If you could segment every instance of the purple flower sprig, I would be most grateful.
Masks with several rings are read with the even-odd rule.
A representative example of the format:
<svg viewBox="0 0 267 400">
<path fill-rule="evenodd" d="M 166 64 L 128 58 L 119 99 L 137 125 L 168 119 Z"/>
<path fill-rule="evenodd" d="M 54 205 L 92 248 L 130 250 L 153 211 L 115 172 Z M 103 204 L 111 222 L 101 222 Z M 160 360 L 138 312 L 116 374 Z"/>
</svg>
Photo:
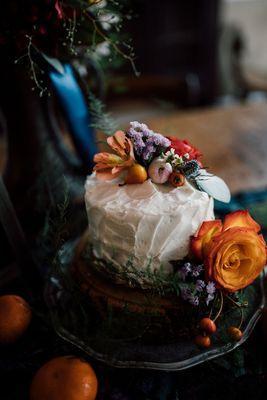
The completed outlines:
<svg viewBox="0 0 267 400">
<path fill-rule="evenodd" d="M 203 280 L 201 278 L 204 272 L 203 265 L 195 265 L 189 262 L 186 262 L 181 265 L 180 266 L 177 272 L 182 282 L 181 282 L 180 286 L 181 292 L 181 296 L 183 300 L 188 302 L 194 306 L 198 306 L 202 300 L 206 303 L 207 307 L 210 302 L 214 299 L 216 290 L 215 283 L 211 281 L 207 283 Z"/>
<path fill-rule="evenodd" d="M 146 124 L 140 123 L 136 121 L 130 123 L 130 128 L 127 132 L 127 136 L 131 139 L 136 157 L 142 164 L 148 165 L 152 160 L 154 158 L 159 155 L 167 149 L 171 144 L 170 140 L 164 137 L 164 136 L 149 129 Z"/>
</svg>

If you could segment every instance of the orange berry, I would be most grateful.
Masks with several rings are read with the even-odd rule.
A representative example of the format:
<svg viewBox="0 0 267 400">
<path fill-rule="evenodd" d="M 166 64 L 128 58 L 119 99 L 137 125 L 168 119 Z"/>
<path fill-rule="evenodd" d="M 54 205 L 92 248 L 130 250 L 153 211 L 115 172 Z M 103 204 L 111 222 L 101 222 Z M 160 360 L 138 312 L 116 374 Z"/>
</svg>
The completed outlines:
<svg viewBox="0 0 267 400">
<path fill-rule="evenodd" d="M 238 341 L 242 338 L 243 334 L 243 333 L 239 328 L 232 326 L 228 328 L 228 333 L 233 340 Z"/>
<path fill-rule="evenodd" d="M 199 335 L 195 337 L 195 342 L 197 346 L 204 348 L 209 348 L 211 344 L 211 341 L 209 336 L 205 336 Z"/>
<path fill-rule="evenodd" d="M 216 332 L 216 325 L 214 321 L 207 317 L 203 318 L 202 318 L 200 322 L 200 328 L 207 333 L 212 334 Z"/>
<path fill-rule="evenodd" d="M 144 182 L 147 178 L 147 172 L 145 168 L 141 165 L 136 163 L 129 168 L 125 179 L 125 183 L 128 184 L 140 184 Z"/>
<path fill-rule="evenodd" d="M 184 175 L 178 172 L 172 172 L 170 176 L 168 180 L 169 180 L 170 184 L 175 187 L 179 187 L 184 185 L 185 181 L 185 179 Z"/>
<path fill-rule="evenodd" d="M 4 295 L 0 297 L 0 344 L 7 344 L 14 343 L 18 338 L 22 336 L 27 329 L 31 321 L 32 313 L 30 307 L 26 301 L 22 297 L 15 295 Z"/>
<path fill-rule="evenodd" d="M 30 389 L 30 400 L 57 400 L 61 399 L 68 400 L 95 400 L 97 394 L 98 384 L 96 375 L 90 364 L 80 359 L 73 356 L 63 356 L 52 359 L 45 364 L 38 370 L 33 379 Z"/>
</svg>

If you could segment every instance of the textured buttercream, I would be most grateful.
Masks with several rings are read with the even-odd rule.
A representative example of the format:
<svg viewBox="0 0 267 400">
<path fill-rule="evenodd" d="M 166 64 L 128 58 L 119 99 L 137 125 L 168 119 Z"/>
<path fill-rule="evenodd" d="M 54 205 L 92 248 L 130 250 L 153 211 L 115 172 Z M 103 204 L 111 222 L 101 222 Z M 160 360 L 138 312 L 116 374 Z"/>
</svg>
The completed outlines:
<svg viewBox="0 0 267 400">
<path fill-rule="evenodd" d="M 161 265 L 166 272 L 172 270 L 170 260 L 182 259 L 188 254 L 190 236 L 194 234 L 204 220 L 214 219 L 213 206 L 213 199 L 203 192 L 198 191 L 186 182 L 184 186 L 177 188 L 167 185 L 157 185 L 148 180 L 142 184 L 119 186 L 118 181 L 101 181 L 96 179 L 94 173 L 87 178 L 85 186 L 86 191 L 85 196 L 86 207 L 89 223 L 89 241 L 96 257 L 105 261 L 111 262 L 120 269 L 130 260 L 136 268 L 145 269 L 149 264 L 152 270 L 159 269 Z"/>
</svg>

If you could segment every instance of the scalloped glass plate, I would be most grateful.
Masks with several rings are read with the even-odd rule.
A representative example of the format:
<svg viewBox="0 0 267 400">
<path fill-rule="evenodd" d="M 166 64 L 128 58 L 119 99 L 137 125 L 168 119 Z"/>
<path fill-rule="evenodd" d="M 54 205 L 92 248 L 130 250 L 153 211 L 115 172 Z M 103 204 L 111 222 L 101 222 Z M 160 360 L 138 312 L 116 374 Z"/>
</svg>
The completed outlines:
<svg viewBox="0 0 267 400">
<path fill-rule="evenodd" d="M 105 323 L 99 321 L 94 308 L 89 304 L 88 300 L 73 284 L 72 280 L 68 278 L 68 271 L 72 263 L 74 252 L 78 241 L 67 242 L 62 248 L 60 254 L 63 269 L 51 271 L 46 287 L 45 294 L 46 303 L 49 307 L 55 331 L 60 337 L 71 343 L 91 357 L 110 366 L 124 368 L 142 368 L 169 371 L 182 370 L 196 365 L 223 355 L 235 349 L 247 340 L 260 316 L 265 303 L 263 283 L 264 279 L 263 273 L 251 286 L 244 291 L 249 301 L 249 305 L 246 311 L 242 325 L 243 337 L 239 342 L 231 342 L 225 333 L 219 327 L 213 338 L 213 344 L 210 348 L 201 350 L 189 339 L 157 343 L 142 340 L 142 335 L 134 334 L 125 335 L 111 334 L 107 327 L 110 323 L 110 318 L 106 318 Z M 226 316 L 228 326 L 232 325 L 236 319 L 236 311 L 230 311 Z M 127 325 L 125 321 L 125 326 L 119 330 L 127 332 Z"/>
</svg>

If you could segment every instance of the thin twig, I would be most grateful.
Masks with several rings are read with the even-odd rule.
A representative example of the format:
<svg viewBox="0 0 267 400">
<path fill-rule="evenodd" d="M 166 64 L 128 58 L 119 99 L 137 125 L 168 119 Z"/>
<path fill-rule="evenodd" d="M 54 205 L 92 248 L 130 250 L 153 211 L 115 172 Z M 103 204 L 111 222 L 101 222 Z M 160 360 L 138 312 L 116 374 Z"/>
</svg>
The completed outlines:
<svg viewBox="0 0 267 400">
<path fill-rule="evenodd" d="M 119 48 L 117 44 L 110 39 L 99 27 L 96 21 L 92 16 L 91 14 L 85 11 L 84 12 L 85 16 L 93 23 L 94 29 L 99 35 L 100 36 L 112 46 L 115 51 L 119 54 L 125 59 L 129 61 L 131 65 L 136 76 L 140 76 L 140 73 L 137 71 L 133 58 L 129 55 L 125 53 Z"/>
<path fill-rule="evenodd" d="M 220 291 L 221 301 L 220 308 L 216 316 L 213 321 L 214 323 L 220 315 L 222 311 L 223 307 L 223 303 L 224 303 L 223 299 L 223 295 L 222 291 Z"/>
</svg>

